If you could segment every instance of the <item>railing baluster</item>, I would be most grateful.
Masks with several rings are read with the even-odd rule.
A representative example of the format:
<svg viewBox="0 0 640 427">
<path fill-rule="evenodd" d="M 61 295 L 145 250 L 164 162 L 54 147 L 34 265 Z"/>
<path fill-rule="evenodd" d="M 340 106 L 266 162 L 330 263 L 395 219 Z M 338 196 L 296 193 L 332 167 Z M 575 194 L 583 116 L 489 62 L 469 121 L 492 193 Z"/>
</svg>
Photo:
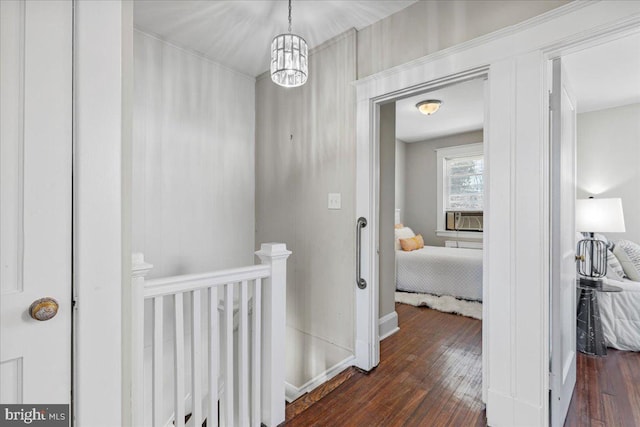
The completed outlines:
<svg viewBox="0 0 640 427">
<path fill-rule="evenodd" d="M 209 365 L 208 386 L 209 390 L 207 426 L 218 427 L 218 386 L 219 364 L 219 352 L 218 354 L 220 340 L 219 325 L 218 296 L 218 290 L 216 286 L 209 289 L 209 301 L 208 305 L 209 309 Z"/>
<path fill-rule="evenodd" d="M 201 290 L 196 290 L 191 293 L 192 301 L 192 320 L 191 324 L 192 340 L 192 350 L 191 354 L 192 358 L 192 417 L 194 421 L 194 426 L 201 426 L 203 420 L 202 413 L 202 407 L 201 366 L 202 362 L 201 337 Z"/>
<path fill-rule="evenodd" d="M 239 425 L 244 426 L 248 425 L 249 417 L 249 360 L 248 358 L 249 354 L 248 328 L 249 330 L 248 317 L 249 304 L 248 299 L 248 284 L 246 280 L 240 283 L 239 304 L 238 348 L 238 361 L 239 365 L 238 402 L 238 421 Z"/>
<path fill-rule="evenodd" d="M 175 358 L 174 376 L 175 380 L 174 388 L 175 392 L 175 405 L 174 403 L 175 423 L 175 427 L 184 427 L 185 423 L 185 407 L 184 403 L 185 395 L 185 388 L 184 384 L 185 374 L 184 347 L 184 318 L 183 293 L 177 293 L 174 297 L 175 327 L 175 346 L 174 350 Z"/>
<path fill-rule="evenodd" d="M 152 397 L 152 408 L 153 412 L 152 421 L 152 426 L 162 425 L 165 421 L 163 413 L 164 408 L 163 393 L 164 382 L 163 353 L 164 348 L 163 339 L 163 296 L 153 298 L 153 311 L 154 315 L 153 328 L 153 352 Z"/>
<path fill-rule="evenodd" d="M 154 426 L 166 424 L 168 413 L 165 403 L 166 371 L 172 368 L 174 382 L 173 425 L 185 427 L 186 397 L 191 394 L 192 412 L 188 427 L 200 426 L 204 420 L 210 426 L 258 426 L 262 423 L 271 427 L 284 422 L 284 343 L 286 284 L 286 259 L 290 253 L 283 244 L 262 244 L 261 250 L 256 253 L 264 264 L 226 270 L 148 280 L 144 280 L 144 276 L 152 266 L 144 263 L 142 254 L 134 256 L 131 294 L 135 315 L 131 356 L 134 369 L 131 390 L 134 425 L 143 425 L 143 419 Z M 144 299 L 150 299 L 153 312 L 152 337 L 151 396 L 151 407 L 144 407 Z M 168 367 L 164 360 L 165 343 L 164 330 L 164 296 L 173 296 L 174 336 L 173 351 L 174 365 Z M 191 329 L 191 372 L 186 372 L 185 325 Z M 238 285 L 238 333 L 234 328 L 234 293 Z M 185 292 L 190 300 L 192 311 L 190 319 L 185 319 L 184 304 Z M 206 324 L 202 324 L 202 298 L 208 299 L 208 318 Z M 203 333 L 207 334 L 208 351 L 207 366 L 203 365 Z M 202 376 L 206 372 L 209 391 L 203 408 L 203 391 Z M 186 390 L 187 376 L 191 376 L 191 390 Z M 253 302 L 249 299 L 253 285 Z M 237 373 L 233 368 L 238 363 Z M 219 306 L 222 299 L 222 313 Z"/>
<path fill-rule="evenodd" d="M 251 363 L 252 380 L 251 399 L 251 426 L 260 426 L 261 408 L 260 396 L 261 388 L 261 315 L 261 278 L 256 278 L 254 284 L 253 309 L 252 315 L 253 319 L 252 352 Z"/>
<path fill-rule="evenodd" d="M 233 283 L 225 285 L 224 316 L 224 345 L 223 345 L 225 357 L 224 384 L 224 410 L 226 426 L 234 426 L 234 388 L 233 379 L 234 375 L 233 352 Z"/>
</svg>

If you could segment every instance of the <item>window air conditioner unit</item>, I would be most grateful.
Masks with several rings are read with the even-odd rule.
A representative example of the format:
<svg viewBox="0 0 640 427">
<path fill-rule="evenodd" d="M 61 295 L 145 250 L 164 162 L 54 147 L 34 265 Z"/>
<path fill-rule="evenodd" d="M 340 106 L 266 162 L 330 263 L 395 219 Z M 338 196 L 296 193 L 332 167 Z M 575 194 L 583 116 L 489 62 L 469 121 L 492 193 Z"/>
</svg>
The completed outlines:
<svg viewBox="0 0 640 427">
<path fill-rule="evenodd" d="M 483 211 L 446 211 L 445 224 L 446 222 L 446 230 L 459 231 L 464 231 L 483 232 Z"/>
</svg>

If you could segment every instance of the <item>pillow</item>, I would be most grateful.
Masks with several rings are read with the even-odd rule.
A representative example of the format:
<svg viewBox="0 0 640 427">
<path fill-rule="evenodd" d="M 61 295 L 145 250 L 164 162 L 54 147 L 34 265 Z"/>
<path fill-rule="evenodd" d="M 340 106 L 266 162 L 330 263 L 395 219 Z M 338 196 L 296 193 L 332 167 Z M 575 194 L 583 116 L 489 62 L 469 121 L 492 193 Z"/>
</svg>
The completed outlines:
<svg viewBox="0 0 640 427">
<path fill-rule="evenodd" d="M 401 223 L 397 223 L 399 224 L 395 224 L 394 228 L 397 229 L 404 228 L 404 225 Z"/>
<path fill-rule="evenodd" d="M 397 250 L 401 250 L 401 247 L 399 239 L 414 237 L 415 233 L 408 227 L 405 227 L 401 228 L 395 229 L 395 249 Z"/>
<path fill-rule="evenodd" d="M 424 242 L 422 237 L 419 233 L 418 235 L 413 237 L 400 239 L 399 240 L 403 251 L 411 251 L 419 249 L 424 248 Z"/>
<path fill-rule="evenodd" d="M 620 263 L 624 271 L 624 274 L 631 280 L 636 281 L 640 281 L 640 246 L 633 242 L 626 240 L 621 240 L 616 243 L 613 252 Z"/>
<path fill-rule="evenodd" d="M 607 250 L 607 277 L 611 279 L 617 280 L 621 280 L 626 277 L 624 270 L 620 262 L 611 250 Z"/>
<path fill-rule="evenodd" d="M 608 249 L 612 251 L 615 245 L 613 241 L 609 240 L 605 235 L 597 233 L 595 233 L 594 236 L 595 239 L 603 241 Z"/>
</svg>

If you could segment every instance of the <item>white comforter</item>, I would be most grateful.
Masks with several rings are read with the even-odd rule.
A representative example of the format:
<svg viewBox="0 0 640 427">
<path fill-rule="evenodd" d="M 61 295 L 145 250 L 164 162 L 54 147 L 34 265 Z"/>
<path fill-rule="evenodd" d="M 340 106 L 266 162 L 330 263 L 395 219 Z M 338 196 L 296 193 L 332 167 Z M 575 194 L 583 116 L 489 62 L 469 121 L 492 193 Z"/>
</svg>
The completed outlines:
<svg viewBox="0 0 640 427">
<path fill-rule="evenodd" d="M 623 288 L 623 292 L 596 292 L 597 296 L 602 320 L 603 332 L 608 346 L 621 350 L 640 351 L 640 282 L 636 282 L 624 279 L 621 281 L 606 279 L 607 284 Z"/>
<path fill-rule="evenodd" d="M 403 291 L 426 293 L 438 295 L 447 295 L 472 300 L 482 300 L 482 250 L 457 248 L 425 246 L 423 249 L 407 252 L 396 250 L 396 286 L 398 290 Z"/>
</svg>

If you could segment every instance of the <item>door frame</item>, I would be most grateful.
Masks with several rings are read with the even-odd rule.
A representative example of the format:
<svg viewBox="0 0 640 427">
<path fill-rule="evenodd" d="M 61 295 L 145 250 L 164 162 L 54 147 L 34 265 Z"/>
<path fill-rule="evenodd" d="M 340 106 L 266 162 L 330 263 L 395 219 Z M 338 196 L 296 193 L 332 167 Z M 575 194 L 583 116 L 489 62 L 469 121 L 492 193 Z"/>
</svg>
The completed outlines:
<svg viewBox="0 0 640 427">
<path fill-rule="evenodd" d="M 621 25 L 603 29 L 585 37 L 581 36 L 563 42 L 544 50 L 543 58 L 546 63 L 545 82 L 545 94 L 551 93 L 554 81 L 553 76 L 553 62 L 557 59 L 561 60 L 566 56 L 576 52 L 594 47 L 617 39 L 640 34 L 640 19 L 632 18 L 626 23 L 621 23 Z M 549 326 L 551 327 L 552 306 L 551 301 L 552 289 L 550 289 L 549 296 Z M 547 122 L 549 145 L 551 148 L 551 124 L 547 117 Z M 549 215 L 551 219 L 556 212 L 553 209 L 553 204 L 550 200 L 549 207 Z M 549 342 L 551 343 L 553 339 L 551 329 L 549 332 Z M 550 249 L 552 244 L 551 229 L 550 230 L 549 238 L 550 240 Z M 550 269 L 550 275 L 557 273 Z M 547 106 L 551 102 L 547 97 Z M 551 366 L 548 371 L 552 376 Z M 549 355 L 551 361 L 552 356 L 551 351 Z M 567 84 L 563 80 L 562 85 Z"/>
<path fill-rule="evenodd" d="M 373 225 L 362 230 L 362 245 L 367 251 L 362 257 L 362 275 L 370 285 L 364 289 L 356 289 L 356 321 L 355 340 L 356 366 L 369 371 L 379 363 L 377 249 L 378 235 L 377 224 L 379 171 L 378 166 L 378 112 L 380 103 L 403 96 L 419 88 L 436 87 L 462 75 L 488 69 L 489 81 L 486 100 L 490 113 L 485 119 L 485 161 L 488 165 L 488 217 L 485 224 L 483 311 L 483 399 L 487 404 L 487 419 L 491 425 L 547 425 L 549 421 L 549 321 L 550 249 L 549 132 L 546 64 L 551 55 L 577 50 L 589 43 L 596 44 L 637 31 L 640 20 L 640 5 L 636 2 L 573 2 L 522 23 L 435 53 L 354 82 L 357 92 L 356 218 L 363 216 Z"/>
<path fill-rule="evenodd" d="M 133 94 L 133 3 L 124 1 L 90 1 L 72 0 L 74 4 L 73 91 L 73 269 L 74 297 L 73 408 L 74 416 L 72 426 L 96 426 L 131 425 L 132 340 L 131 275 L 131 157 Z"/>
<path fill-rule="evenodd" d="M 366 294 L 366 298 L 370 303 L 372 309 L 367 311 L 368 321 L 366 325 L 362 322 L 357 322 L 356 345 L 356 365 L 361 369 L 369 371 L 379 364 L 379 346 L 368 346 L 364 344 L 363 336 L 370 336 L 373 341 L 380 341 L 379 335 L 379 304 L 379 255 L 378 250 L 379 246 L 380 186 L 380 109 L 382 105 L 456 84 L 476 79 L 487 79 L 489 74 L 489 66 L 483 66 L 472 70 L 465 71 L 439 79 L 428 81 L 409 87 L 383 94 L 369 100 L 369 107 L 368 114 L 371 127 L 371 139 L 368 152 L 369 166 L 368 173 L 370 177 L 367 194 L 369 208 L 367 214 L 357 214 L 368 219 L 369 225 L 361 231 L 362 235 L 362 247 L 369 246 L 369 257 L 361 259 L 362 265 L 362 276 L 369 285 L 364 289 L 357 291 Z M 357 196 L 358 203 L 364 199 L 362 192 L 358 191 Z M 358 163 L 362 159 L 358 155 Z M 485 115 L 487 111 L 485 102 Z M 356 316 L 361 312 L 357 311 Z"/>
</svg>

